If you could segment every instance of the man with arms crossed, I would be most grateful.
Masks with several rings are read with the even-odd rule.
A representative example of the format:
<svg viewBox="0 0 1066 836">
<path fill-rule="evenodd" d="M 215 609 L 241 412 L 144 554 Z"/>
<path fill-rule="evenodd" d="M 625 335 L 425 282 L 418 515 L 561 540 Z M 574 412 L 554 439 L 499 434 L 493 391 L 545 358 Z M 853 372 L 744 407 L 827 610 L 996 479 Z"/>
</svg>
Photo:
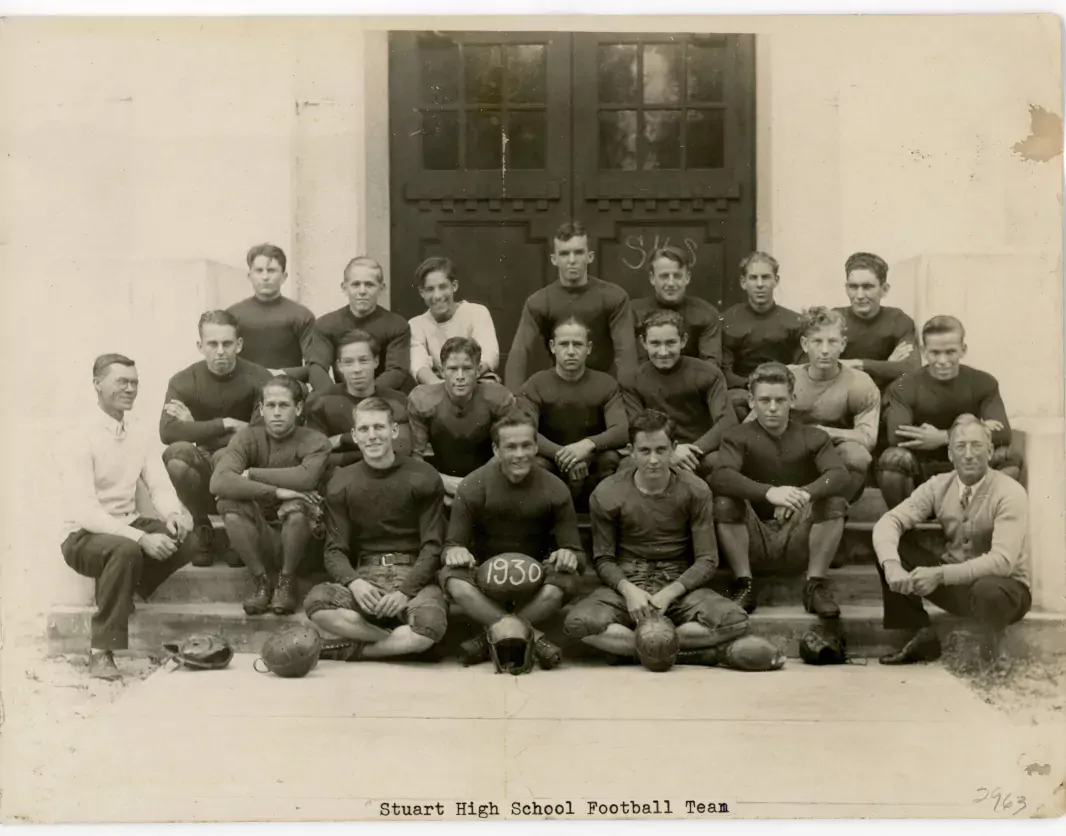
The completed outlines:
<svg viewBox="0 0 1066 836">
<path fill-rule="evenodd" d="M 993 450 L 992 434 L 985 423 L 971 414 L 957 416 L 949 431 L 948 455 L 954 471 L 936 475 L 918 487 L 905 501 L 888 511 L 874 527 L 873 540 L 881 575 L 884 607 L 884 628 L 909 631 L 901 650 L 880 658 L 881 663 L 892 665 L 934 660 L 940 656 L 940 643 L 921 602 L 923 597 L 951 613 L 974 619 L 982 630 L 981 654 L 987 661 L 995 657 L 1003 628 L 1022 619 L 1030 608 L 1028 531 L 1028 503 L 1025 489 L 1012 478 L 989 468 Z M 941 525 L 946 543 L 932 550 L 924 546 L 914 526 L 932 517 Z"/>
<path fill-rule="evenodd" d="M 693 664 L 717 664 L 718 656 L 709 649 L 743 635 L 748 629 L 748 619 L 742 608 L 707 587 L 718 566 L 711 492 L 705 483 L 688 472 L 670 467 L 673 451 L 672 424 L 665 414 L 651 409 L 636 415 L 629 426 L 635 469 L 613 475 L 598 486 L 591 499 L 593 550 L 596 571 L 604 585 L 576 604 L 565 619 L 566 635 L 618 657 L 631 658 L 635 655 L 634 628 L 641 619 L 655 611 L 666 615 L 677 627 L 681 650 L 677 662 Z"/>
<path fill-rule="evenodd" d="M 433 468 L 420 460 L 396 454 L 392 448 L 399 431 L 386 402 L 377 398 L 366 398 L 355 409 L 355 436 L 363 454 L 362 460 L 339 472 L 329 484 L 327 498 L 325 564 L 332 581 L 314 586 L 303 602 L 306 615 L 329 638 L 321 658 L 350 661 L 371 660 L 423 653 L 443 638 L 447 624 L 447 609 L 441 589 L 433 581 L 439 567 L 444 525 L 442 483 Z"/>
<path fill-rule="evenodd" d="M 219 457 L 209 486 L 216 496 L 230 542 L 249 570 L 255 589 L 242 603 L 246 615 L 261 615 L 269 609 L 277 615 L 293 613 L 297 606 L 295 573 L 312 537 L 313 527 L 320 519 L 318 490 L 325 474 L 330 450 L 328 439 L 318 431 L 296 424 L 303 409 L 303 388 L 297 379 L 285 375 L 273 378 L 262 387 L 262 422 L 239 430 Z M 281 550 L 280 573 L 275 587 L 269 574 L 278 568 L 273 557 Z M 280 521 L 280 535 L 270 523 Z"/>
<path fill-rule="evenodd" d="M 505 382 L 510 390 L 517 392 L 529 377 L 530 357 L 538 340 L 547 346 L 555 323 L 572 316 L 588 324 L 593 347 L 587 363 L 590 368 L 617 376 L 631 370 L 635 363 L 634 322 L 628 294 L 618 285 L 590 276 L 587 269 L 594 259 L 587 230 L 578 222 L 563 224 L 554 234 L 551 261 L 558 271 L 558 280 L 532 294 L 525 304 L 506 365 Z"/>
<path fill-rule="evenodd" d="M 119 354 L 103 354 L 93 364 L 93 378 L 98 404 L 85 427 L 80 427 L 69 446 L 69 470 L 62 481 L 65 488 L 63 558 L 76 573 L 96 580 L 96 610 L 91 623 L 90 676 L 108 679 L 120 679 L 112 651 L 128 649 L 128 620 L 134 609 L 134 591 L 146 600 L 168 576 L 187 563 L 200 548 L 188 512 L 182 507 L 148 433 L 126 417 L 138 394 L 138 374 L 133 360 Z M 138 515 L 135 499 L 138 480 L 143 480 L 155 508 L 165 517 L 161 520 Z"/>
<path fill-rule="evenodd" d="M 467 616 L 486 629 L 506 614 L 504 607 L 488 598 L 476 585 L 475 568 L 499 554 L 520 553 L 546 564 L 545 581 L 531 600 L 511 601 L 517 615 L 536 627 L 558 612 L 565 601 L 574 595 L 581 574 L 583 553 L 570 492 L 559 478 L 533 463 L 537 453 L 536 426 L 529 415 L 518 408 L 511 410 L 492 426 L 494 459 L 465 478 L 458 488 L 451 514 L 439 583 Z M 489 646 L 483 631 L 460 646 L 459 656 L 465 666 L 488 660 Z M 542 669 L 555 668 L 562 660 L 561 650 L 536 629 L 535 656 Z"/>
<path fill-rule="evenodd" d="M 848 473 L 826 431 L 791 419 L 790 412 L 794 401 L 795 379 L 791 371 L 781 363 L 767 363 L 756 368 L 749 378 L 751 408 L 757 418 L 725 432 L 710 486 L 715 493 L 714 512 L 720 546 L 735 576 L 731 591 L 733 601 L 750 613 L 756 608 L 757 598 L 752 576 L 752 556 L 760 563 L 791 569 L 806 563 L 807 577 L 803 598 L 806 610 L 822 618 L 838 618 L 841 612 L 829 589 L 826 575 L 841 539 L 847 507 Z"/>
</svg>

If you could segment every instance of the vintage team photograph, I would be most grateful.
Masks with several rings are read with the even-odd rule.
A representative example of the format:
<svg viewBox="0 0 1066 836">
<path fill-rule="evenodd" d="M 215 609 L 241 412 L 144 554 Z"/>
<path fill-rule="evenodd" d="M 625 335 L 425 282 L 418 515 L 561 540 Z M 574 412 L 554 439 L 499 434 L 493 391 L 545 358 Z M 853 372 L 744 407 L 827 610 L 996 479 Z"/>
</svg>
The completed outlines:
<svg viewBox="0 0 1066 836">
<path fill-rule="evenodd" d="M 0 32 L 3 330 L 11 371 L 5 455 L 0 815 L 6 823 L 70 823 L 869 818 L 1053 819 L 1066 811 L 1066 498 L 1064 487 L 1061 21 L 1053 15 L 490 18 L 7 18 Z"/>
</svg>

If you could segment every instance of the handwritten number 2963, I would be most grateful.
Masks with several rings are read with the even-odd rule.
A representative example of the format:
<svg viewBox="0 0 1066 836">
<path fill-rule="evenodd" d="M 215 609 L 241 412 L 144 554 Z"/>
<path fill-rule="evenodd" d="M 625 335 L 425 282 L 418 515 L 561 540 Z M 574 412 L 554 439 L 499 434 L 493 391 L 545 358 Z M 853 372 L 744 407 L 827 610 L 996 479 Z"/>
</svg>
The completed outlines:
<svg viewBox="0 0 1066 836">
<path fill-rule="evenodd" d="M 1025 796 L 1014 796 L 1010 793 L 1003 793 L 999 787 L 991 790 L 985 787 L 979 787 L 976 792 L 980 795 L 972 801 L 976 804 L 989 800 L 993 800 L 993 812 L 1003 811 L 1005 812 L 1014 808 L 1014 812 L 1010 815 L 1015 816 L 1027 807 Z"/>
</svg>

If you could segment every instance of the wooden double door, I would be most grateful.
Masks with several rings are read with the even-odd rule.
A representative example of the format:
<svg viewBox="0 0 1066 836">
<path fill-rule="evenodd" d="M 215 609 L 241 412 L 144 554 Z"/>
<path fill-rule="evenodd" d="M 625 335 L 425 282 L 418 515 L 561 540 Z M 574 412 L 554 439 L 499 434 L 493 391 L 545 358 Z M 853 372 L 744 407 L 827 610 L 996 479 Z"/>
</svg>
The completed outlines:
<svg viewBox="0 0 1066 836">
<path fill-rule="evenodd" d="M 755 244 L 754 39 L 749 35 L 596 33 L 396 32 L 390 35 L 389 87 L 390 91 L 391 273 L 393 307 L 407 317 L 425 310 L 412 278 L 418 263 L 431 255 L 449 255 L 458 265 L 461 297 L 485 304 L 492 312 L 503 352 L 508 350 L 526 297 L 558 277 L 549 260 L 554 230 L 564 221 L 579 220 L 589 229 L 596 257 L 591 273 L 622 285 L 634 298 L 648 294 L 648 255 L 667 242 L 684 248 L 695 261 L 690 292 L 722 308 L 740 300 L 736 264 Z"/>
</svg>

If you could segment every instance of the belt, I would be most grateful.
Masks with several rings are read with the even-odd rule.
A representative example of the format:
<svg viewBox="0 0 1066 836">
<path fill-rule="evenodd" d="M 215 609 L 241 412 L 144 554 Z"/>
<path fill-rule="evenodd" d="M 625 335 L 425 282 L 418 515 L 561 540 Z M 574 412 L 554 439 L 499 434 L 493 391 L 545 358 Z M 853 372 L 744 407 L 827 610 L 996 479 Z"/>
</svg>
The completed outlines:
<svg viewBox="0 0 1066 836">
<path fill-rule="evenodd" d="M 369 566 L 373 567 L 378 566 L 382 567 L 403 566 L 413 565 L 416 560 L 416 556 L 411 554 L 403 553 L 384 553 L 386 554 L 368 555 L 360 557 L 358 562 L 360 567 Z"/>
</svg>

